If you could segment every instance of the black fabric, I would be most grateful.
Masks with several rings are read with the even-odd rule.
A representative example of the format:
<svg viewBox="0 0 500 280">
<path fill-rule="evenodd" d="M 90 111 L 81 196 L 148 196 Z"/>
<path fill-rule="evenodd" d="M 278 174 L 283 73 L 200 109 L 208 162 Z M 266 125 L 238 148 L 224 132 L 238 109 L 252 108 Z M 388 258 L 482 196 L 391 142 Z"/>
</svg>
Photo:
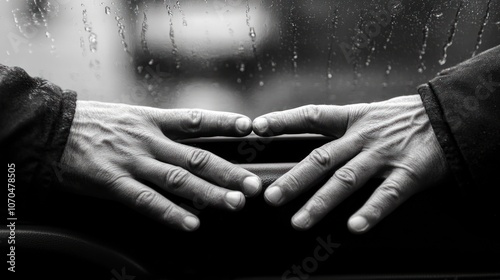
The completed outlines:
<svg viewBox="0 0 500 280">
<path fill-rule="evenodd" d="M 76 93 L 71 91 L 65 91 L 45 80 L 31 77 L 22 69 L 15 67 L 7 67 L 0 64 L 0 125 L 1 129 L 0 136 L 0 147 L 4 163 L 14 163 L 16 171 L 16 185 L 28 186 L 32 187 L 29 191 L 35 191 L 41 188 L 56 185 L 61 172 L 59 164 L 67 140 L 74 115 L 76 104 Z M 18 188 L 17 191 L 28 191 L 26 188 Z"/>
<path fill-rule="evenodd" d="M 430 119 L 431 123 L 446 157 L 453 174 L 466 195 L 477 199 L 491 206 L 490 200 L 497 201 L 500 194 L 500 185 L 498 175 L 500 171 L 500 45 L 444 71 L 443 71 L 427 84 L 420 86 L 418 90 Z"/>
</svg>

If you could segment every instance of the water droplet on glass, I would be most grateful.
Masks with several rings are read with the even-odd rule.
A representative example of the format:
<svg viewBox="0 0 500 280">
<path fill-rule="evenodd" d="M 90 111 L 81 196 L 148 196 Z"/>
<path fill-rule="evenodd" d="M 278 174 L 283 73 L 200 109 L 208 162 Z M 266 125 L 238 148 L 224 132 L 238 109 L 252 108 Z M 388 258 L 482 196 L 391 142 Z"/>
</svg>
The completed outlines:
<svg viewBox="0 0 500 280">
<path fill-rule="evenodd" d="M 145 11 L 144 13 L 144 17 L 142 25 L 141 34 L 141 42 L 142 48 L 145 54 L 149 56 L 150 53 L 148 45 L 146 38 L 147 32 L 149 27 L 148 25 L 148 21 L 147 16 Z"/>
<path fill-rule="evenodd" d="M 390 24 L 389 29 L 390 27 L 389 34 L 387 37 L 383 46 L 383 49 L 386 50 L 390 42 L 391 42 L 394 30 L 395 21 L 393 15 L 392 17 L 392 13 L 391 15 Z"/>
<path fill-rule="evenodd" d="M 422 74 L 425 68 L 424 60 L 424 56 L 426 52 L 428 38 L 429 36 L 429 32 L 430 28 L 429 27 L 431 23 L 433 12 L 434 14 L 434 8 L 433 10 L 432 8 L 427 17 L 423 28 L 422 31 L 423 36 L 422 43 L 419 53 L 419 63 L 418 72 Z"/>
<path fill-rule="evenodd" d="M 175 36 L 173 21 L 173 14 L 170 6 L 166 5 L 167 12 L 169 16 L 169 22 L 170 28 L 169 35 L 171 42 L 173 49 L 172 47 L 172 52 L 171 52 L 174 58 L 176 66 L 175 65 L 176 69 L 180 69 L 181 65 L 180 59 L 178 55 L 178 47 L 176 43 Z"/>
<path fill-rule="evenodd" d="M 90 33 L 89 38 L 89 44 L 91 52 L 95 53 L 97 50 L 97 36 L 94 32 Z"/>
<path fill-rule="evenodd" d="M 250 27 L 250 32 L 249 34 L 252 39 L 256 38 L 256 35 L 254 27 Z"/>
<path fill-rule="evenodd" d="M 175 5 L 180 12 L 182 16 L 182 18 L 183 26 L 187 26 L 186 16 L 182 8 L 181 7 L 180 1 L 176 1 L 176 5 Z"/>
<path fill-rule="evenodd" d="M 455 36 L 458 24 L 459 19 L 463 4 L 463 0 L 461 0 L 458 7 L 454 18 L 453 23 L 449 32 L 449 35 L 445 44 L 443 47 L 443 51 L 442 58 L 438 61 L 440 65 L 444 65 L 446 63 L 447 57 L 447 51 L 449 47 L 453 44 L 453 40 Z"/>
<path fill-rule="evenodd" d="M 51 35 L 49 32 L 49 28 L 48 21 L 46 17 L 47 12 L 47 8 L 44 8 L 40 6 L 44 4 L 42 4 L 38 1 L 35 1 L 34 3 L 39 12 L 41 18 L 46 31 L 45 34 L 47 38 L 51 39 Z M 51 48 L 50 52 L 53 53 L 55 52 L 55 43 L 54 45 L 55 40 L 51 40 Z"/>
<path fill-rule="evenodd" d="M 111 8 L 108 6 L 106 6 L 105 9 L 105 14 L 109 15 L 111 12 Z"/>
<path fill-rule="evenodd" d="M 151 59 L 148 64 L 151 65 L 155 64 L 154 63 L 154 59 Z"/>
<path fill-rule="evenodd" d="M 385 71 L 386 75 L 390 75 L 392 68 L 392 66 L 391 65 L 387 65 L 386 72 Z"/>
<path fill-rule="evenodd" d="M 491 0 L 489 0 L 487 3 L 487 4 L 484 16 L 483 16 L 479 31 L 477 36 L 476 43 L 472 56 L 473 57 L 475 56 L 479 48 L 482 43 L 482 39 L 485 27 L 486 27 L 490 14 Z"/>
<path fill-rule="evenodd" d="M 260 72 L 262 71 L 262 67 L 258 56 L 257 46 L 256 39 L 257 36 L 254 28 L 250 23 L 251 18 L 250 15 L 250 5 L 249 0 L 247 0 L 246 3 L 246 23 L 249 29 L 249 35 L 251 39 L 252 43 L 252 49 L 255 61 L 256 61 L 258 71 Z"/>
<path fill-rule="evenodd" d="M 259 86 L 262 86 L 260 87 L 264 86 L 264 82 L 262 81 L 260 81 L 259 84 Z"/>
<path fill-rule="evenodd" d="M 88 20 L 87 15 L 87 10 L 83 8 L 82 15 L 82 19 L 84 26 L 84 30 L 88 33 L 89 47 L 90 51 L 94 54 L 97 50 L 97 36 L 92 30 L 91 24 Z M 83 44 L 84 45 L 82 41 L 80 41 L 80 44 L 83 48 Z M 81 7 L 85 7 L 84 5 Z"/>
<path fill-rule="evenodd" d="M 128 45 L 126 42 L 126 37 L 125 24 L 122 22 L 123 18 L 117 15 L 116 17 L 115 15 L 115 19 L 117 23 L 118 29 L 118 33 L 120 37 L 121 43 L 123 47 L 123 50 L 127 53 L 129 53 L 128 46 Z"/>
<path fill-rule="evenodd" d="M 331 85 L 330 81 L 333 77 L 332 70 L 333 58 L 335 57 L 336 53 L 333 46 L 336 44 L 336 35 L 338 23 L 338 7 L 335 7 L 335 10 L 332 11 L 332 6 L 331 4 L 329 7 L 328 17 L 329 21 L 328 30 L 328 34 L 327 38 L 329 41 L 328 47 L 327 68 L 327 80 L 328 78 L 327 87 L 329 89 L 331 89 Z M 332 18 L 332 13 L 333 11 L 333 16 Z"/>
</svg>

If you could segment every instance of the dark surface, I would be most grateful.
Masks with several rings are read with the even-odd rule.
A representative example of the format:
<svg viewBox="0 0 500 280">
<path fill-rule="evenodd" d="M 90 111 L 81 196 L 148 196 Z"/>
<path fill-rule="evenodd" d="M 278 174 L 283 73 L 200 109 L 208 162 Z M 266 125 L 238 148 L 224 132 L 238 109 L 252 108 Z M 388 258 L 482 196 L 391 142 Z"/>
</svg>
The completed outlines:
<svg viewBox="0 0 500 280">
<path fill-rule="evenodd" d="M 455 273 L 500 272 L 500 245 L 495 234 L 499 223 L 481 224 L 480 214 L 468 208 L 460 198 L 452 181 L 415 196 L 368 233 L 360 236 L 349 233 L 346 226 L 347 220 L 366 200 L 379 181 L 373 180 L 328 215 L 323 221 L 307 232 L 295 231 L 290 224 L 290 218 L 311 195 L 307 194 L 284 207 L 276 208 L 267 205 L 261 195 L 247 200 L 246 206 L 240 213 L 230 213 L 212 209 L 197 209 L 188 201 L 169 198 L 199 215 L 202 225 L 196 233 L 187 233 L 171 230 L 138 214 L 116 203 L 61 193 L 52 193 L 41 199 L 34 200 L 20 220 L 24 224 L 36 224 L 71 230 L 124 253 L 161 277 L 177 279 L 224 278 L 263 276 L 280 276 L 293 265 L 301 265 L 304 259 L 311 256 L 318 245 L 317 237 L 326 240 L 330 236 L 332 242 L 341 244 L 325 262 L 319 262 L 318 269 L 310 275 L 319 275 L 419 273 Z M 323 141 L 318 138 L 296 138 L 281 142 L 278 146 L 284 148 L 291 144 L 297 160 Z M 244 165 L 265 178 L 266 185 L 293 165 L 283 164 Z M 210 150 L 227 151 L 219 155 L 231 155 L 234 146 L 245 139 L 226 140 L 222 141 L 212 140 L 210 144 L 196 144 Z M 100 274 L 92 279 L 112 279 L 111 269 L 121 270 L 121 267 L 95 270 L 108 273 Z M 40 263 L 55 261 L 40 257 Z"/>
</svg>

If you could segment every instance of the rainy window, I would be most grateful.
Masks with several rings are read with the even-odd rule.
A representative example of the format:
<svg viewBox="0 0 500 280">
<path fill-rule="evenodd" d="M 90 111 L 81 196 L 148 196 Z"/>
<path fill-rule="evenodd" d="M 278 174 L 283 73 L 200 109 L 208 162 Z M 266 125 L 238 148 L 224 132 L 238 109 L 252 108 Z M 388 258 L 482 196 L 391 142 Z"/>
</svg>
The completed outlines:
<svg viewBox="0 0 500 280">
<path fill-rule="evenodd" d="M 41 76 L 65 88 L 77 91 L 80 99 L 143 105 L 165 108 L 193 107 L 238 112 L 254 117 L 262 113 L 309 104 L 342 104 L 374 101 L 405 94 L 415 94 L 415 87 L 433 77 L 439 70 L 456 64 L 500 43 L 500 1 L 424 0 L 419 1 L 393 0 L 284 1 L 236 0 L 175 1 L 103 0 L 97 1 L 45 0 L 0 0 L 0 28 L 3 38 L 0 42 L 0 63 L 10 66 L 20 66 L 34 76 Z"/>
</svg>

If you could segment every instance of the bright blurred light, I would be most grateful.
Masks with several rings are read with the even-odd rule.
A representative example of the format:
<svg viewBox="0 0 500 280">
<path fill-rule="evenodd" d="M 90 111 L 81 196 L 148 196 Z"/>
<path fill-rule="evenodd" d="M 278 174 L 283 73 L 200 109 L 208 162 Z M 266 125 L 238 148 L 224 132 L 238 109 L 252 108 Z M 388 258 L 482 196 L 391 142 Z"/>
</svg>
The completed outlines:
<svg viewBox="0 0 500 280">
<path fill-rule="evenodd" d="M 246 1 L 222 1 L 183 1 L 180 9 L 176 6 L 170 7 L 173 16 L 169 16 L 166 6 L 160 5 L 153 7 L 147 12 L 148 24 L 147 42 L 153 52 L 165 53 L 173 50 L 173 39 L 177 47 L 177 54 L 184 56 L 196 56 L 203 59 L 212 58 L 229 57 L 237 55 L 244 57 L 253 57 L 253 43 L 250 28 L 253 28 L 255 36 L 255 45 L 258 50 L 261 43 L 268 41 L 268 37 L 273 36 L 274 29 L 270 28 L 276 25 L 265 5 L 261 5 L 260 1 L 248 1 L 248 7 Z M 138 30 L 142 27 L 139 23 Z"/>
</svg>

